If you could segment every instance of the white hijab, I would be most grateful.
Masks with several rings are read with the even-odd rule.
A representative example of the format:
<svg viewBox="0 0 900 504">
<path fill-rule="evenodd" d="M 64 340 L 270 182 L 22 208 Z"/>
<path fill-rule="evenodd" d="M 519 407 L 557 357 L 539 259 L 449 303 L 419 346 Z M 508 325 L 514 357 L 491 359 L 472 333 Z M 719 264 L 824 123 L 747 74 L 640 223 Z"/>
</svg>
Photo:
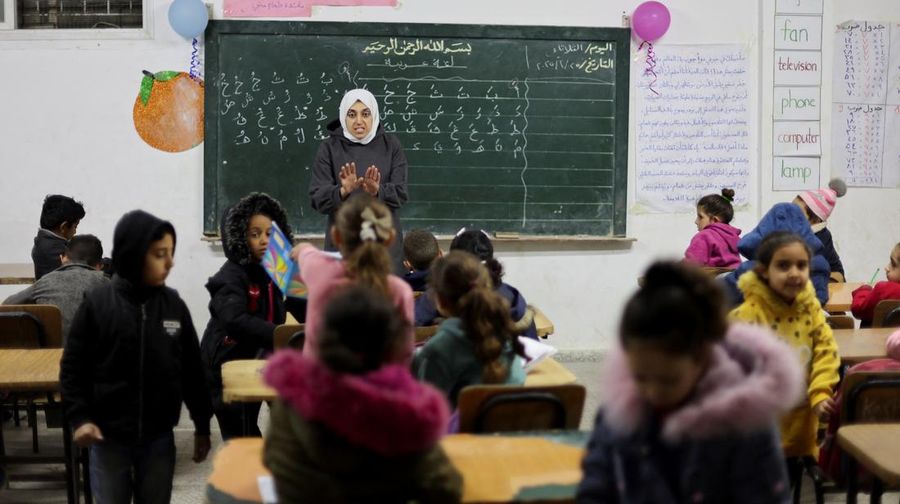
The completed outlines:
<svg viewBox="0 0 900 504">
<path fill-rule="evenodd" d="M 378 104 L 373 94 L 365 89 L 354 89 L 346 92 L 341 101 L 339 109 L 339 118 L 343 132 L 345 138 L 354 143 L 367 144 L 373 139 L 376 134 L 379 124 L 379 113 Z M 361 139 L 356 138 L 348 129 L 346 124 L 348 110 L 358 101 L 362 102 L 365 106 L 369 108 L 372 115 L 372 127 L 365 137 Z"/>
</svg>

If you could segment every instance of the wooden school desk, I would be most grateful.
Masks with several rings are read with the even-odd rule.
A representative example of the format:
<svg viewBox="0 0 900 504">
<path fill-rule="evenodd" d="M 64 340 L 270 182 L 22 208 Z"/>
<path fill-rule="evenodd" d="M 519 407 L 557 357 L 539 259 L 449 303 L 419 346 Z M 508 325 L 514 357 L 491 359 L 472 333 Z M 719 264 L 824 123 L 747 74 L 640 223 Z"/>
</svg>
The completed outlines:
<svg viewBox="0 0 900 504">
<path fill-rule="evenodd" d="M 223 391 L 223 402 L 231 403 L 268 401 L 276 398 L 275 391 L 262 382 L 262 373 L 267 361 L 263 360 L 237 360 L 224 363 L 222 369 Z M 526 376 L 525 386 L 539 386 L 558 385 L 575 383 L 577 379 L 574 374 L 557 361 L 551 358 L 546 358 L 535 366 Z"/>
<path fill-rule="evenodd" d="M 851 365 L 873 359 L 886 357 L 885 344 L 887 337 L 898 328 L 855 328 L 853 329 L 836 329 L 832 331 L 838 348 L 838 353 L 843 364 Z"/>
<path fill-rule="evenodd" d="M 60 348 L 53 349 L 0 349 L 0 392 L 43 392 L 54 393 L 59 391 L 60 360 L 64 351 Z M 75 472 L 71 433 L 64 419 L 63 426 L 63 439 L 66 474 L 67 497 L 69 504 L 79 503 L 78 476 Z M 6 457 L 2 434 L 2 427 L 0 427 L 0 467 L 8 461 L 19 461 L 28 462 L 28 458 Z"/>
<path fill-rule="evenodd" d="M 34 266 L 29 263 L 0 263 L 0 285 L 30 284 L 34 282 Z"/>
<path fill-rule="evenodd" d="M 828 283 L 829 299 L 823 308 L 829 312 L 841 312 L 850 310 L 852 302 L 852 292 L 856 289 L 865 284 L 865 282 L 848 282 L 844 283 Z"/>
<path fill-rule="evenodd" d="M 854 460 L 875 476 L 872 491 L 873 503 L 876 495 L 880 495 L 883 485 L 895 486 L 900 485 L 900 424 L 854 424 L 841 427 L 837 434 L 839 446 Z M 855 502 L 857 489 L 856 478 L 848 478 L 847 503 Z M 851 463 L 847 475 L 856 475 L 855 464 Z"/>
<path fill-rule="evenodd" d="M 450 435 L 441 440 L 441 445 L 464 479 L 463 502 L 518 502 L 524 500 L 574 501 L 575 492 L 582 475 L 580 466 L 589 433 L 576 431 L 526 433 L 505 436 L 461 434 Z M 262 502 L 257 478 L 271 475 L 262 463 L 263 440 L 258 438 L 241 438 L 229 441 L 214 457 L 212 473 L 208 479 L 206 497 L 210 504 Z"/>
<path fill-rule="evenodd" d="M 551 320 L 539 309 L 535 307 L 535 311 L 534 322 L 536 327 L 537 335 L 542 338 L 553 334 L 555 329 Z M 291 324 L 296 325 L 298 323 L 293 315 L 287 312 L 285 324 Z"/>
</svg>

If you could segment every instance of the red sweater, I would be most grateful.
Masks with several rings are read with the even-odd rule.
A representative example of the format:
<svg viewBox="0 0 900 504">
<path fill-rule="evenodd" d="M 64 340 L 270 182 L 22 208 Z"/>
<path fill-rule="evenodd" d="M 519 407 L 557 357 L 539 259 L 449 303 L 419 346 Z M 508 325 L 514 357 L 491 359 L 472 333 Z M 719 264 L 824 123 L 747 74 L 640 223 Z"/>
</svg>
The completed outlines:
<svg viewBox="0 0 900 504">
<path fill-rule="evenodd" d="M 853 316 L 860 320 L 863 324 L 870 325 L 874 316 L 874 311 L 876 306 L 880 301 L 888 299 L 900 299 L 900 282 L 880 281 L 873 287 L 865 284 L 852 292 L 852 304 L 851 308 Z"/>
</svg>

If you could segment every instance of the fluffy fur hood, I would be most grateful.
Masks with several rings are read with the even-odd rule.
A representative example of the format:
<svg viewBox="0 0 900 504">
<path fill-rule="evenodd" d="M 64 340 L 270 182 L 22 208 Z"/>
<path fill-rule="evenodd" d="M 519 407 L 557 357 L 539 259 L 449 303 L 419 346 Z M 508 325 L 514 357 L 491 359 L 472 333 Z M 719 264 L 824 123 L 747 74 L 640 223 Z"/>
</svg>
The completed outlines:
<svg viewBox="0 0 900 504">
<path fill-rule="evenodd" d="M 252 216 L 258 214 L 263 214 L 269 217 L 278 225 L 288 238 L 292 240 L 292 231 L 287 219 L 286 211 L 277 200 L 266 194 L 254 192 L 244 197 L 234 205 L 225 210 L 221 228 L 221 235 L 225 254 L 228 259 L 241 265 L 248 265 L 251 261 L 251 256 L 246 239 L 249 221 Z"/>
<path fill-rule="evenodd" d="M 789 410 L 804 396 L 804 385 L 802 373 L 794 352 L 773 334 L 762 328 L 741 324 L 732 324 L 723 343 L 714 346 L 709 367 L 697 384 L 693 395 L 686 404 L 667 416 L 663 422 L 662 435 L 667 441 L 674 442 L 684 439 L 703 439 L 734 432 L 749 432 L 768 426 L 779 414 Z M 622 350 L 618 347 L 608 358 L 605 374 L 604 420 L 612 431 L 625 436 L 635 433 L 648 413 L 647 406 L 641 399 Z"/>
<path fill-rule="evenodd" d="M 334 373 L 323 365 L 293 350 L 285 350 L 275 353 L 264 371 L 265 382 L 274 388 L 284 401 L 307 421 L 319 422 L 348 441 L 387 456 L 394 456 L 421 452 L 434 446 L 447 429 L 449 410 L 446 400 L 438 390 L 414 379 L 406 366 L 388 365 L 365 375 Z"/>
</svg>

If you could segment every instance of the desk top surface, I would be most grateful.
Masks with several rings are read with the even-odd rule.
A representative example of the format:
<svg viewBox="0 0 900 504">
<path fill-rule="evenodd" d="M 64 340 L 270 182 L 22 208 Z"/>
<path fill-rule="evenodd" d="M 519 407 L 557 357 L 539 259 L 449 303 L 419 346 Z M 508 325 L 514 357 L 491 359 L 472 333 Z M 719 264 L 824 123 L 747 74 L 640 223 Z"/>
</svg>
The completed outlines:
<svg viewBox="0 0 900 504">
<path fill-rule="evenodd" d="M 838 432 L 838 440 L 841 447 L 862 465 L 885 483 L 892 486 L 900 483 L 900 428 L 900 424 L 855 424 L 841 427 Z"/>
<path fill-rule="evenodd" d="M 540 337 L 548 336 L 554 333 L 555 329 L 552 322 L 539 308 L 535 308 L 534 323 L 535 323 L 537 335 Z M 285 324 L 296 325 L 298 324 L 297 320 L 291 313 L 287 313 L 286 316 Z"/>
<path fill-rule="evenodd" d="M 573 497 L 582 472 L 580 466 L 588 433 L 575 432 L 576 436 L 566 436 L 570 431 L 563 431 L 559 436 L 549 433 L 541 433 L 504 436 L 460 434 L 446 436 L 441 442 L 442 447 L 464 478 L 463 502 L 508 502 L 538 496 L 548 499 Z M 228 502 L 261 502 L 257 477 L 271 475 L 262 464 L 263 440 L 258 438 L 243 438 L 229 441 L 214 457 L 212 473 L 209 478 L 207 496 L 212 504 Z"/>
<path fill-rule="evenodd" d="M 222 368 L 223 390 L 223 401 L 228 402 L 251 402 L 273 400 L 276 396 L 275 391 L 262 382 L 262 371 L 267 361 L 263 360 L 236 360 L 225 363 Z M 540 386 L 559 385 L 575 383 L 578 379 L 574 374 L 557 361 L 548 357 L 536 365 L 526 376 L 525 386 Z"/>
<path fill-rule="evenodd" d="M 60 362 L 63 350 L 59 348 L 53 349 L 0 349 L 0 391 L 56 391 L 59 387 Z"/>
<path fill-rule="evenodd" d="M 868 360 L 886 357 L 885 344 L 887 337 L 898 328 L 856 328 L 854 329 L 835 329 L 833 333 L 842 362 L 846 364 L 854 364 Z"/>
<path fill-rule="evenodd" d="M 0 263 L 0 285 L 29 284 L 34 283 L 34 266 L 30 263 Z"/>
<path fill-rule="evenodd" d="M 859 287 L 865 284 L 865 282 L 855 282 L 837 283 L 833 282 L 828 284 L 829 298 L 824 308 L 827 312 L 838 312 L 850 310 L 852 302 L 852 292 Z"/>
</svg>

